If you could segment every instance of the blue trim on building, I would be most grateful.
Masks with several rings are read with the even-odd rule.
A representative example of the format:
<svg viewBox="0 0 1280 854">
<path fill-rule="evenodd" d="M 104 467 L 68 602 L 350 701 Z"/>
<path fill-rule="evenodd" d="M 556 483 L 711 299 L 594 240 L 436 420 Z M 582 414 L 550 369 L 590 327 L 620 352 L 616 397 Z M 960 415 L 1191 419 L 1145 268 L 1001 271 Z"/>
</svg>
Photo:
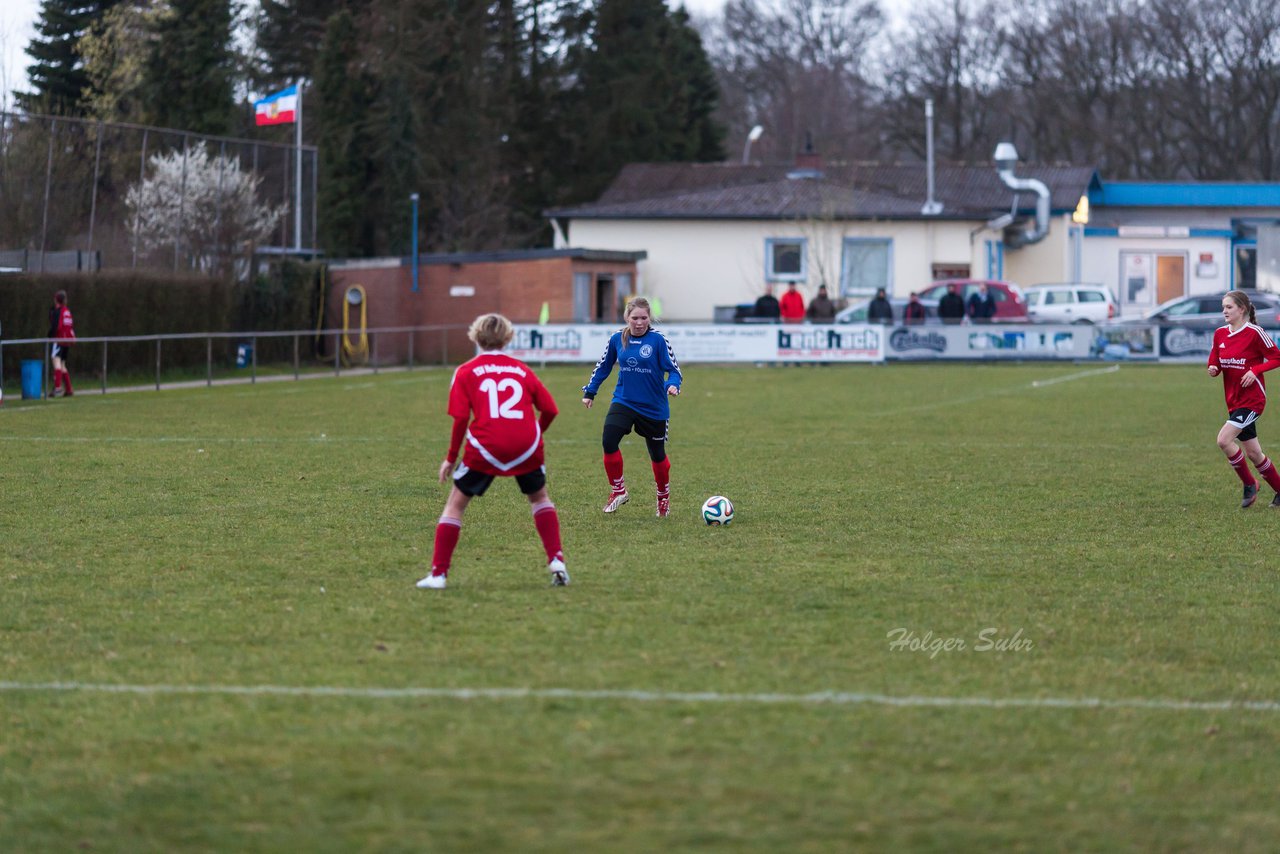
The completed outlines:
<svg viewBox="0 0 1280 854">
<path fill-rule="evenodd" d="M 1089 190 L 1090 206 L 1134 207 L 1280 207 L 1280 183 L 1218 183 L 1176 182 L 1142 183 L 1135 182 L 1113 183 L 1103 182 L 1099 188 Z"/>
<path fill-rule="evenodd" d="M 1189 228 L 1186 238 L 1233 238 L 1235 234 L 1234 230 L 1230 229 L 1198 228 Z M 1085 226 L 1084 231 L 1084 237 L 1120 237 L 1120 230 L 1116 227 L 1093 227 Z M 1182 235 L 1167 237 L 1163 236 L 1140 239 L 1183 239 Z"/>
</svg>

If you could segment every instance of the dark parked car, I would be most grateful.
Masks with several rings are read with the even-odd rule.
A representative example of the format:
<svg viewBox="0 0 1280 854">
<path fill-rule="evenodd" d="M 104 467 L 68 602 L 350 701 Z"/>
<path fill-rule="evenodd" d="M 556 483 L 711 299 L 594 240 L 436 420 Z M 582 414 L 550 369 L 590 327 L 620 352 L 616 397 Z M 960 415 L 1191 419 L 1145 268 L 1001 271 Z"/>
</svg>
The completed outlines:
<svg viewBox="0 0 1280 854">
<path fill-rule="evenodd" d="M 1121 324 L 1173 324 L 1190 327 L 1215 328 L 1225 324 L 1222 309 L 1222 301 L 1226 291 L 1212 294 L 1180 297 L 1166 302 L 1138 317 L 1122 319 Z M 1267 292 L 1247 291 L 1254 306 L 1258 324 L 1269 329 L 1280 328 L 1280 295 Z"/>
</svg>

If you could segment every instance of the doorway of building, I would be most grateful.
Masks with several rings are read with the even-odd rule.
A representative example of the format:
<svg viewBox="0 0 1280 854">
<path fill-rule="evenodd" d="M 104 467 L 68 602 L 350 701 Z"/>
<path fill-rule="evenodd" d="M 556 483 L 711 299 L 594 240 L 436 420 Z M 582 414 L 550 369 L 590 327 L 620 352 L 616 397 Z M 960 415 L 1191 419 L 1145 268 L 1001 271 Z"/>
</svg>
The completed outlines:
<svg viewBox="0 0 1280 854">
<path fill-rule="evenodd" d="M 595 283 L 596 293 L 595 305 L 596 309 L 595 322 L 600 323 L 614 323 L 617 319 L 616 302 L 617 298 L 614 277 L 610 274 L 597 274 Z"/>
</svg>

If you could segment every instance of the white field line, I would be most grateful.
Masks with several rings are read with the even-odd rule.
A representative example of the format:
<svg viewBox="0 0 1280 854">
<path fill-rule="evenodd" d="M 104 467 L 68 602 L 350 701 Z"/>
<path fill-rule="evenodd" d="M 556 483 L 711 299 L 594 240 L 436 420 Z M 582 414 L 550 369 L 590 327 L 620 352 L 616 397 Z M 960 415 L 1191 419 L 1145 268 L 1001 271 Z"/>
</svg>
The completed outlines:
<svg viewBox="0 0 1280 854">
<path fill-rule="evenodd" d="M 193 695 L 270 696 L 357 699 L 526 700 L 570 700 L 686 704 L 925 707 L 932 708 L 1129 709 L 1164 711 L 1237 711 L 1280 712 L 1280 701 L 1246 700 L 1193 701 L 1189 700 L 1129 698 L 1116 699 L 1056 697 L 999 698 L 995 697 L 899 696 L 859 692 L 773 693 L 747 693 L 509 688 L 393 688 L 324 686 L 117 684 L 107 683 L 51 682 L 36 683 L 0 681 L 0 693 L 39 692 L 69 692 L 150 695 Z"/>
<path fill-rule="evenodd" d="M 1049 386 L 1054 384 L 1118 372 L 1121 366 L 1117 364 L 1104 368 L 1079 372 L 1058 377 L 1046 380 L 1037 380 L 1032 382 L 1032 387 L 1037 388 Z"/>
</svg>

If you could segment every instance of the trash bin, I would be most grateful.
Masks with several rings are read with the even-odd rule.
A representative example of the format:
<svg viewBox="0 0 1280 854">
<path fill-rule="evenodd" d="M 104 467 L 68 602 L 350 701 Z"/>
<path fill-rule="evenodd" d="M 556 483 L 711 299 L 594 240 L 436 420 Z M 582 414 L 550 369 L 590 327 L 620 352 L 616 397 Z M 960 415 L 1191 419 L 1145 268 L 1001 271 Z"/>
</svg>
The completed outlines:
<svg viewBox="0 0 1280 854">
<path fill-rule="evenodd" d="M 236 368 L 242 368 L 250 366 L 253 362 L 253 343 L 241 343 L 237 346 L 236 357 Z"/>
<path fill-rule="evenodd" d="M 38 359 L 29 359 L 21 361 L 21 393 L 22 399 L 41 399 L 43 391 L 43 361 Z"/>
</svg>

